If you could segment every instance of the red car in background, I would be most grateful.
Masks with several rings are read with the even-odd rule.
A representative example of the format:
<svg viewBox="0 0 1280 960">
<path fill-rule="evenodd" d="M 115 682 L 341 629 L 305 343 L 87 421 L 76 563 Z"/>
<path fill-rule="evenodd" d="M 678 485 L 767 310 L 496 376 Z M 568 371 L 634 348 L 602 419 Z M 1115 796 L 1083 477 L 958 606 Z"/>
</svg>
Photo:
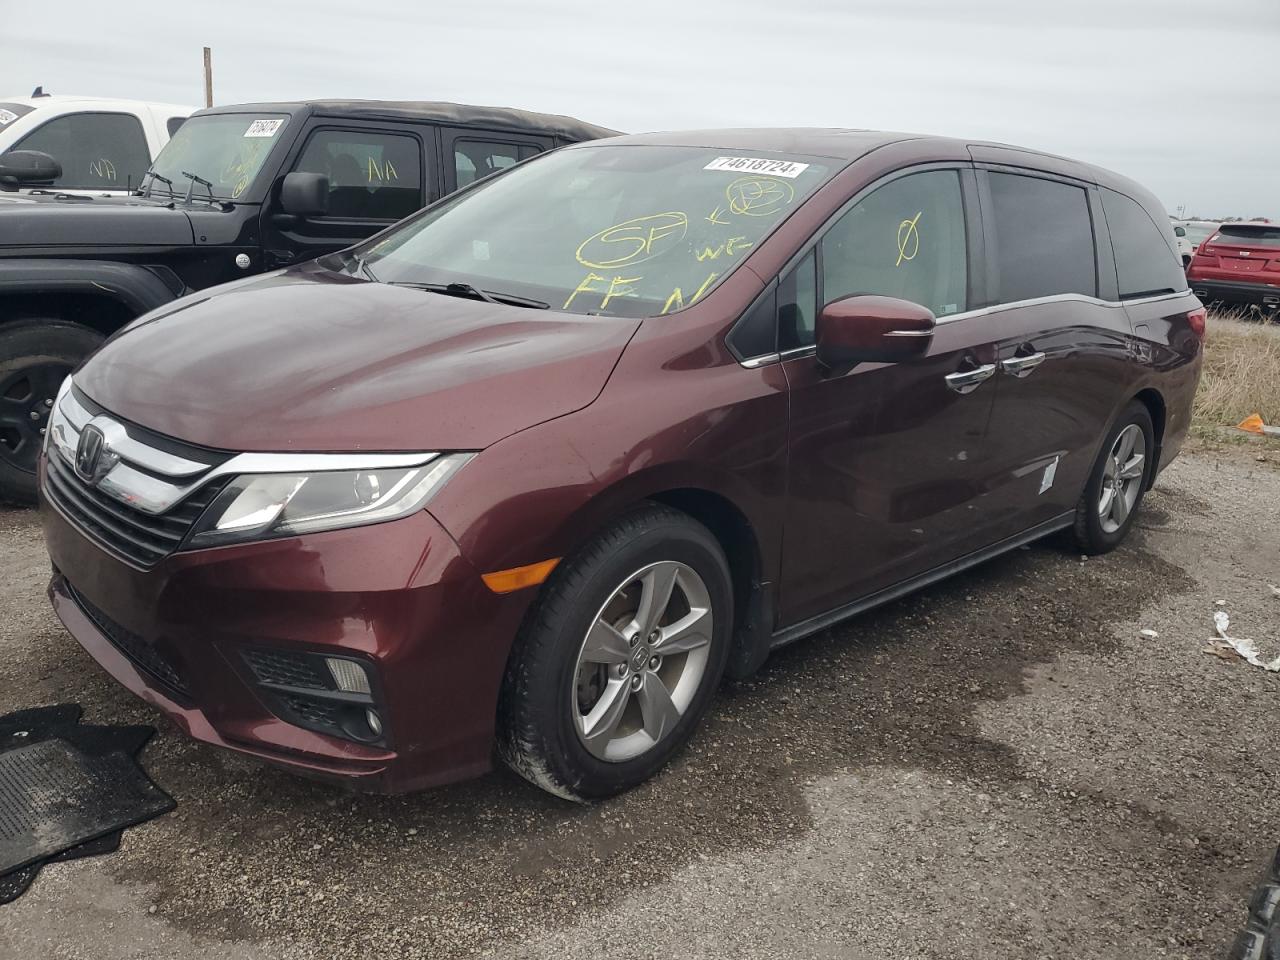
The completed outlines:
<svg viewBox="0 0 1280 960">
<path fill-rule="evenodd" d="M 1280 306 L 1280 225 L 1262 222 L 1224 223 L 1197 248 L 1187 272 L 1188 281 L 1199 298 L 1206 303 L 1217 301 L 1230 303 L 1259 305 L 1273 314 Z"/>
</svg>

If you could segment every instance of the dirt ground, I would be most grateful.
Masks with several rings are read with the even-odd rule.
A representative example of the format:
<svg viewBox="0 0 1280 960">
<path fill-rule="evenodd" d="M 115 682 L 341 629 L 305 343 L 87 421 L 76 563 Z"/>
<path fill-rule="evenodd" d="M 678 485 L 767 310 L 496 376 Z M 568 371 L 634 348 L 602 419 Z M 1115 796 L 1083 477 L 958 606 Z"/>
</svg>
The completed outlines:
<svg viewBox="0 0 1280 960">
<path fill-rule="evenodd" d="M 57 624 L 43 597 L 48 568 L 34 514 L 0 511 L 0 710 L 76 700 L 91 722 L 156 722 L 162 730 L 144 754 L 145 767 L 179 801 L 176 812 L 128 832 L 119 854 L 46 867 L 29 893 L 0 911 L 0 958 L 54 958 L 590 957 L 1053 958 L 1221 958 L 1244 919 L 1247 894 L 1280 835 L 1280 675 L 1204 654 L 1218 600 L 1230 612 L 1233 635 L 1255 638 L 1268 658 L 1280 654 L 1280 561 L 1280 446 L 1202 445 L 1163 474 L 1124 548 L 1087 561 L 1050 542 L 1027 548 L 780 652 L 751 682 L 726 686 L 703 731 L 664 775 L 626 796 L 591 808 L 566 805 L 501 772 L 469 784 L 403 798 L 357 797 L 185 740 L 106 677 Z"/>
</svg>

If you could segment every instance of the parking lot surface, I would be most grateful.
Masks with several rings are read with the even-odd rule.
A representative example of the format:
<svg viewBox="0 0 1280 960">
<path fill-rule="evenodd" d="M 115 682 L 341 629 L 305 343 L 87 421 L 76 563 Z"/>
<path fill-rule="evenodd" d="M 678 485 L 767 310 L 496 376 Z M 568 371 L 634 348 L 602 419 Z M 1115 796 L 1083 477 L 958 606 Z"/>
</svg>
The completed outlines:
<svg viewBox="0 0 1280 960">
<path fill-rule="evenodd" d="M 1187 454 L 1162 476 L 1129 540 L 1115 554 L 1086 560 L 1051 542 L 1034 545 L 778 653 L 751 682 L 725 686 L 702 732 L 666 772 L 626 796 L 591 808 L 564 804 L 502 771 L 468 784 L 396 799 L 353 795 L 188 741 L 107 677 L 59 626 L 44 597 L 48 568 L 34 512 L 0 511 L 0 712 L 47 703 L 79 701 L 89 723 L 155 722 L 161 729 L 142 762 L 179 803 L 175 813 L 127 832 L 119 854 L 46 867 L 29 893 L 0 911 L 0 956 L 19 958 L 607 957 L 1040 958 L 1221 957 L 1243 921 L 1247 895 L 1280 833 L 1280 738 L 1275 737 L 1280 675 L 1203 654 L 1218 600 L 1231 615 L 1233 635 L 1255 638 L 1268 658 L 1280 654 L 1280 601 L 1266 585 L 1280 582 L 1280 472 L 1251 448 Z"/>
</svg>

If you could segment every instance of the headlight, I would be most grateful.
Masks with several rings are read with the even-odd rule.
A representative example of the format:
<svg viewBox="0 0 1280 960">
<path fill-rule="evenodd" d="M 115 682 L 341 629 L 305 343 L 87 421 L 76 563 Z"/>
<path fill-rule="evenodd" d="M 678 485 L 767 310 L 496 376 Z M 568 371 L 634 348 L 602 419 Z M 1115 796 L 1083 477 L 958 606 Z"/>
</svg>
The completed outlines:
<svg viewBox="0 0 1280 960">
<path fill-rule="evenodd" d="M 246 474 L 235 477 L 210 506 L 195 528 L 189 545 L 197 547 L 281 537 L 373 523 L 404 517 L 418 510 L 473 454 L 441 455 L 424 464 L 410 467 L 283 474 Z"/>
</svg>

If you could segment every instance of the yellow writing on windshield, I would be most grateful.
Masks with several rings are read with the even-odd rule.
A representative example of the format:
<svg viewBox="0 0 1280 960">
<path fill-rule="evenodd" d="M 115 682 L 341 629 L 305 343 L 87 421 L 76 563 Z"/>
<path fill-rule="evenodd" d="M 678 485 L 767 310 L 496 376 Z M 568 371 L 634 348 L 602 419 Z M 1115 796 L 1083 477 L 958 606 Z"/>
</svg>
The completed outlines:
<svg viewBox="0 0 1280 960">
<path fill-rule="evenodd" d="M 735 180 L 726 187 L 726 198 L 731 212 L 738 215 L 755 216 L 771 216 L 791 203 L 794 198 L 794 187 L 788 182 L 769 177 L 759 176 L 745 176 Z"/>
<path fill-rule="evenodd" d="M 607 228 L 587 239 L 577 248 L 576 257 L 581 264 L 590 268 L 607 269 L 643 262 L 664 253 L 684 239 L 688 229 L 688 218 L 683 212 L 672 211 L 631 219 Z"/>
<path fill-rule="evenodd" d="M 752 242 L 747 242 L 746 236 L 737 236 L 730 239 L 716 247 L 705 246 L 701 252 L 695 252 L 695 256 L 698 262 L 718 259 L 722 254 L 731 257 L 738 252 L 755 246 Z"/>
<path fill-rule="evenodd" d="M 602 310 L 607 306 L 611 299 L 635 296 L 636 292 L 632 284 L 641 281 L 642 277 L 629 277 L 615 276 L 611 277 L 589 272 L 566 299 L 562 308 L 567 310 L 579 294 L 604 294 L 599 309 Z M 602 290 L 600 284 L 608 284 Z"/>
<path fill-rule="evenodd" d="M 898 254 L 895 266 L 899 266 L 905 261 L 912 261 L 919 252 L 918 222 L 923 214 L 921 210 L 912 218 L 902 220 L 898 226 L 897 235 L 897 244 Z"/>
<path fill-rule="evenodd" d="M 719 275 L 717 272 L 711 272 L 686 304 L 680 287 L 675 288 L 663 307 L 662 314 L 666 314 L 675 309 L 681 309 L 698 301 L 704 294 Z"/>
</svg>

